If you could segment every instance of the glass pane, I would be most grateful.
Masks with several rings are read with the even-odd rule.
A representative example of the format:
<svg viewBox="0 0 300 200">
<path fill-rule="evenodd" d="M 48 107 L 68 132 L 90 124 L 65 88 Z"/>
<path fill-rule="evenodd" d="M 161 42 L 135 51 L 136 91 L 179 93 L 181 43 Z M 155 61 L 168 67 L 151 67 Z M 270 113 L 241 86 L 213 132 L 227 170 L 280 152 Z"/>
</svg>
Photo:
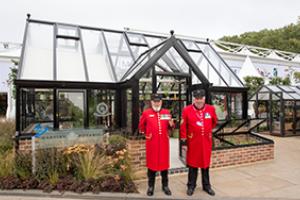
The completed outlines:
<svg viewBox="0 0 300 200">
<path fill-rule="evenodd" d="M 163 41 L 167 39 L 166 38 L 162 38 L 150 37 L 145 37 L 146 41 L 149 45 L 150 48 L 155 47 L 153 46 L 157 45 Z"/>
<path fill-rule="evenodd" d="M 185 40 L 180 40 L 182 41 L 184 45 L 187 50 L 196 50 L 196 51 L 201 49 L 196 45 L 197 44 L 193 41 Z"/>
<path fill-rule="evenodd" d="M 116 73 L 118 80 L 120 80 L 124 74 L 129 68 L 133 63 L 133 59 L 130 53 L 129 48 L 127 45 L 124 37 L 123 34 L 117 33 L 105 32 L 104 34 L 108 45 L 109 51 Z"/>
<path fill-rule="evenodd" d="M 22 69 L 20 79 L 41 80 L 53 80 L 53 26 L 33 23 L 29 23 L 28 28 L 24 53 L 24 56 L 22 64 Z"/>
<path fill-rule="evenodd" d="M 287 86 L 279 86 L 280 88 L 286 92 L 294 92 L 294 91 L 291 87 Z"/>
<path fill-rule="evenodd" d="M 248 120 L 245 119 L 232 119 L 232 120 L 227 123 L 229 124 L 226 124 L 224 128 L 220 130 L 217 134 L 230 134 L 234 132 L 232 131 L 234 131 L 240 126 Z"/>
<path fill-rule="evenodd" d="M 21 91 L 20 100 L 21 106 L 20 110 L 21 122 L 21 130 L 26 133 L 37 133 L 36 126 L 52 129 L 53 127 L 53 90 L 45 89 L 32 89 L 22 88 Z"/>
<path fill-rule="evenodd" d="M 249 130 L 254 128 L 263 121 L 266 119 L 250 119 L 252 120 L 248 120 L 250 121 L 248 122 L 240 128 L 236 131 L 238 132 L 248 132 Z"/>
<path fill-rule="evenodd" d="M 53 121 L 53 90 L 45 89 L 36 89 L 35 92 L 35 119 L 38 121 L 45 121 L 45 122 L 49 121 Z"/>
<path fill-rule="evenodd" d="M 183 72 L 188 73 L 189 71 L 189 66 L 187 64 L 178 53 L 173 47 L 172 47 L 166 54 L 175 64 L 180 71 Z"/>
<path fill-rule="evenodd" d="M 241 134 L 237 135 L 227 135 L 222 138 L 223 139 L 226 141 L 227 141 L 234 145 L 245 145 L 258 144 L 264 142 L 263 139 L 260 138 L 253 135 L 247 134 Z"/>
<path fill-rule="evenodd" d="M 242 109 L 243 111 L 242 104 L 242 94 L 240 93 L 232 93 L 231 95 L 230 93 L 231 101 L 231 118 L 234 119 L 241 119 L 242 117 Z"/>
<path fill-rule="evenodd" d="M 225 93 L 211 93 L 212 97 L 212 105 L 214 105 L 215 109 L 218 119 L 219 120 L 223 120 L 227 119 L 228 115 L 228 112 L 227 98 Z"/>
<path fill-rule="evenodd" d="M 269 88 L 274 92 L 282 92 L 282 90 L 276 86 L 272 85 L 271 85 L 266 86 Z"/>
<path fill-rule="evenodd" d="M 101 129 L 113 127 L 115 124 L 114 116 L 115 112 L 114 104 L 115 102 L 115 91 L 111 90 L 91 90 L 91 93 L 89 99 L 89 126 L 92 128 L 101 128 Z"/>
<path fill-rule="evenodd" d="M 131 89 L 127 89 L 126 93 L 127 99 L 127 108 L 126 106 L 127 111 L 126 113 L 128 114 L 126 115 L 127 117 L 127 126 L 126 128 L 127 132 L 132 132 L 132 91 Z"/>
<path fill-rule="evenodd" d="M 216 70 L 213 69 L 211 65 L 206 58 L 203 57 L 203 58 L 200 57 L 198 61 L 193 60 L 197 63 L 199 63 L 199 60 L 201 60 L 200 64 L 198 64 L 198 66 L 201 71 L 204 75 L 209 81 L 211 84 L 212 82 L 214 86 L 226 86 L 225 82 L 224 82 L 216 72 L 217 68 Z M 224 75 L 226 75 L 225 73 Z"/>
<path fill-rule="evenodd" d="M 148 47 L 140 46 L 130 46 L 131 49 L 133 53 L 135 61 L 137 59 L 138 59 L 139 56 L 147 50 L 149 49 Z"/>
<path fill-rule="evenodd" d="M 58 27 L 57 25 L 58 35 L 69 36 L 78 37 L 77 27 L 71 26 L 58 25 Z"/>
<path fill-rule="evenodd" d="M 82 30 L 82 37 L 84 49 L 87 65 L 88 73 L 89 77 L 89 81 L 102 82 L 115 82 L 114 77 L 112 69 L 112 67 L 110 64 L 109 59 L 105 45 L 103 40 L 102 33 L 99 31 L 86 30 Z"/>
<path fill-rule="evenodd" d="M 27 133 L 33 133 L 34 125 L 34 89 L 28 89 L 25 88 L 21 89 L 21 95 L 20 99 L 21 103 L 20 116 L 21 114 L 21 130 L 22 130 Z"/>
<path fill-rule="evenodd" d="M 127 37 L 128 37 L 129 43 L 141 44 L 142 45 L 147 45 L 147 44 L 143 37 L 145 37 L 141 34 L 135 33 L 126 33 Z"/>
<path fill-rule="evenodd" d="M 220 58 L 216 53 L 216 52 L 212 50 L 208 45 L 207 48 L 204 49 L 203 52 L 206 56 L 208 59 L 220 74 L 225 81 L 229 86 L 242 87 L 243 87 L 241 83 L 237 77 L 229 68 Z M 211 68 L 210 72 L 211 71 L 213 71 Z M 221 84 L 223 83 L 221 82 L 220 82 Z M 212 68 L 212 65 L 211 67 Z"/>
<path fill-rule="evenodd" d="M 59 115 L 59 129 L 83 128 L 84 116 L 84 93 L 82 92 L 60 92 L 58 93 L 59 97 L 58 107 Z"/>
<path fill-rule="evenodd" d="M 81 45 L 79 40 L 74 40 L 58 38 L 57 41 L 57 80 L 66 81 L 86 81 L 85 74 L 83 59 L 82 54 Z"/>
<path fill-rule="evenodd" d="M 152 91 L 152 79 L 150 75 L 152 71 L 153 70 L 149 70 L 139 81 L 139 87 L 140 91 L 139 91 L 140 113 L 141 113 L 146 109 L 151 107 L 150 103 Z"/>
<path fill-rule="evenodd" d="M 294 100 L 294 98 L 293 97 L 289 95 L 289 93 L 284 92 L 282 93 L 283 95 L 283 99 L 286 100 Z"/>
<path fill-rule="evenodd" d="M 164 46 L 164 43 L 163 43 L 157 47 L 153 49 L 150 49 L 147 53 L 142 55 L 136 62 L 135 60 L 135 64 L 132 66 L 131 67 L 129 71 L 125 73 L 125 77 L 121 80 L 128 80 L 132 77 L 143 67 L 145 63 L 147 63 L 150 58 L 163 46 Z"/>
</svg>

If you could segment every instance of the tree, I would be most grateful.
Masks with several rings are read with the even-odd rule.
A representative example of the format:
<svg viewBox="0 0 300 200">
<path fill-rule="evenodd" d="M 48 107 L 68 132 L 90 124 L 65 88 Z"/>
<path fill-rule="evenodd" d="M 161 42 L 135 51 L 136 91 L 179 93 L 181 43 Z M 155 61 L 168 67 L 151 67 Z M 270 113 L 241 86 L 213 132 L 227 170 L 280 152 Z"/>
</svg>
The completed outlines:
<svg viewBox="0 0 300 200">
<path fill-rule="evenodd" d="M 248 94 L 249 92 L 249 96 L 253 94 L 260 86 L 264 85 L 264 79 L 260 77 L 252 76 L 248 76 L 244 77 L 246 87 L 250 88 L 249 89 Z"/>
<path fill-rule="evenodd" d="M 220 39 L 224 41 L 237 43 L 256 46 L 273 49 L 284 50 L 282 51 L 300 52 L 300 17 L 298 17 L 298 22 L 295 24 L 292 23 L 282 28 L 270 30 L 266 29 L 256 32 L 247 32 L 240 35 L 229 36 L 225 36 Z"/>
<path fill-rule="evenodd" d="M 11 60 L 14 64 L 14 66 L 9 68 L 11 69 L 9 70 L 11 70 L 9 74 L 8 73 L 8 77 L 7 84 L 10 85 L 12 84 L 13 85 L 12 92 L 12 96 L 14 100 L 16 97 L 16 91 L 14 81 L 16 80 L 17 76 L 18 68 L 17 68 L 19 63 L 17 63 L 19 62 L 15 60 Z"/>
<path fill-rule="evenodd" d="M 295 80 L 295 82 L 300 82 L 300 72 L 295 72 L 293 77 Z"/>
<path fill-rule="evenodd" d="M 271 85 L 290 85 L 291 83 L 289 77 L 286 77 L 283 79 L 279 77 L 274 77 L 274 79 L 273 77 L 269 83 Z"/>
</svg>

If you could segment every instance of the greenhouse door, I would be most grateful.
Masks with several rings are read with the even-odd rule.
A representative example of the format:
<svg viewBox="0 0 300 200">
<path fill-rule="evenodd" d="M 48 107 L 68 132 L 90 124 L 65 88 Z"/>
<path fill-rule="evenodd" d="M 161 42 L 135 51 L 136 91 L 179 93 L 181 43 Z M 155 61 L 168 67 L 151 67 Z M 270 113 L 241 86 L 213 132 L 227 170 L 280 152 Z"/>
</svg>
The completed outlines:
<svg viewBox="0 0 300 200">
<path fill-rule="evenodd" d="M 162 94 L 163 96 L 163 108 L 170 110 L 173 119 L 175 123 L 175 127 L 170 134 L 170 158 L 171 168 L 179 168 L 184 166 L 180 159 L 179 155 L 181 151 L 179 139 L 179 130 L 182 110 L 186 106 L 187 98 L 187 82 L 188 74 L 184 74 L 184 76 L 165 76 L 157 75 L 157 93 Z"/>
</svg>

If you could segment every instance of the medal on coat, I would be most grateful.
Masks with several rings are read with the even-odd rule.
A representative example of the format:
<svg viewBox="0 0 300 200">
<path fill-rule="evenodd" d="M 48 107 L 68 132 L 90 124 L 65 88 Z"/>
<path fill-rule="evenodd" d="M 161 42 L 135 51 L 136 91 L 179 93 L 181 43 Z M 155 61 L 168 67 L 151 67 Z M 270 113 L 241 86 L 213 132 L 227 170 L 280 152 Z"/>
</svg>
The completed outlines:
<svg viewBox="0 0 300 200">
<path fill-rule="evenodd" d="M 170 120 L 171 118 L 171 116 L 167 114 L 162 114 L 161 116 L 161 120 Z"/>
<path fill-rule="evenodd" d="M 209 113 L 205 113 L 205 119 L 207 119 L 211 118 L 211 115 Z"/>
<path fill-rule="evenodd" d="M 203 126 L 203 122 L 199 121 L 196 122 L 197 126 Z"/>
</svg>

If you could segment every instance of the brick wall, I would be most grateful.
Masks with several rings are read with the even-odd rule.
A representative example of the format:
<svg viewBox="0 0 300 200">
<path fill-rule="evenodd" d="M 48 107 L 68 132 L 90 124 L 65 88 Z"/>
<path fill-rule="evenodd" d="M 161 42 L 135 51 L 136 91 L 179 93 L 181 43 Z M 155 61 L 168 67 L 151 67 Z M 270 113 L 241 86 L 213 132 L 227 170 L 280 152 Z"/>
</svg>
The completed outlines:
<svg viewBox="0 0 300 200">
<path fill-rule="evenodd" d="M 265 144 L 263 145 L 251 146 L 239 148 L 235 148 L 218 150 L 214 150 L 212 153 L 211 164 L 211 168 L 216 168 L 229 166 L 233 166 L 252 163 L 274 159 L 274 144 Z M 129 154 L 131 158 L 132 165 L 132 169 L 134 173 L 136 178 L 143 178 L 146 176 L 145 157 L 145 140 L 127 140 Z"/>
<path fill-rule="evenodd" d="M 22 151 L 31 151 L 32 149 L 32 144 L 31 139 L 23 139 L 25 140 L 20 140 L 19 143 L 19 150 Z"/>
<path fill-rule="evenodd" d="M 261 161 L 270 160 L 274 159 L 274 144 L 266 144 L 264 145 L 251 146 L 240 148 L 236 148 L 219 150 L 215 150 L 212 152 L 211 165 L 212 168 L 216 168 L 221 167 L 238 165 L 252 163 Z"/>
<path fill-rule="evenodd" d="M 145 140 L 127 140 L 127 147 L 132 168 L 135 178 L 145 178 L 146 176 L 146 155 L 145 144 Z"/>
</svg>

